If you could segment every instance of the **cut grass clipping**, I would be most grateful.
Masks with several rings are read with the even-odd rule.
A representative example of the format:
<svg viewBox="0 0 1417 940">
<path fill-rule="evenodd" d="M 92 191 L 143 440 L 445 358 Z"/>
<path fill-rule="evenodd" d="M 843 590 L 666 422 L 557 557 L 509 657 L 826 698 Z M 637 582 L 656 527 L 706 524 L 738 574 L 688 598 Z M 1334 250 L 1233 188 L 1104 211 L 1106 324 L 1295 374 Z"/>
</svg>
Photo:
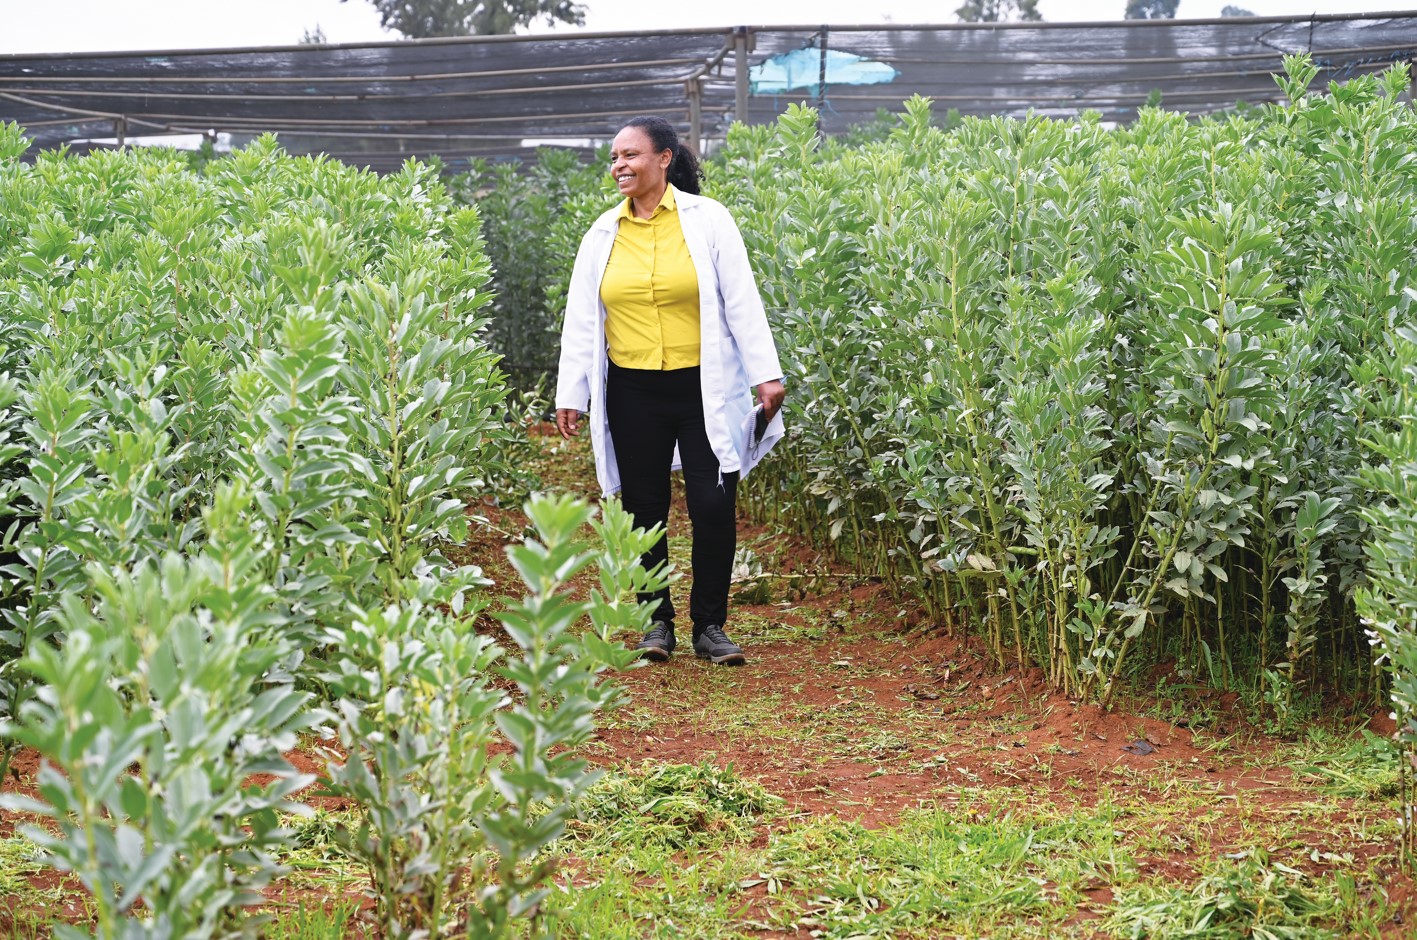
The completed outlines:
<svg viewBox="0 0 1417 940">
<path fill-rule="evenodd" d="M 1341 873 L 1330 879 L 1317 880 L 1257 853 L 1238 859 L 1220 859 L 1193 885 L 1144 883 L 1122 893 L 1107 927 L 1123 937 L 1210 938 L 1252 937 L 1267 940 L 1379 935 L 1378 925 L 1387 920 L 1385 900 L 1378 896 L 1372 909 L 1365 910 L 1352 877 Z M 1342 934 L 1334 926 L 1343 922 Z"/>
</svg>

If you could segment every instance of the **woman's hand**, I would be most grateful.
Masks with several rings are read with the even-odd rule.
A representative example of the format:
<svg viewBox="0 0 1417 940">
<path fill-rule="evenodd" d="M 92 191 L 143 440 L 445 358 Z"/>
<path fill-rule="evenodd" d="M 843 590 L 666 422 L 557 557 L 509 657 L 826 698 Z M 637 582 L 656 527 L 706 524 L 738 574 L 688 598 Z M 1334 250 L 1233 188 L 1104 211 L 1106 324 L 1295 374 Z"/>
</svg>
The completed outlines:
<svg viewBox="0 0 1417 940">
<path fill-rule="evenodd" d="M 565 440 L 571 440 L 578 432 L 581 412 L 575 409 L 556 409 L 556 427 Z"/>
<path fill-rule="evenodd" d="M 757 387 L 758 401 L 763 407 L 766 418 L 771 421 L 777 414 L 785 397 L 785 389 L 783 383 L 777 379 L 762 383 Z"/>
</svg>

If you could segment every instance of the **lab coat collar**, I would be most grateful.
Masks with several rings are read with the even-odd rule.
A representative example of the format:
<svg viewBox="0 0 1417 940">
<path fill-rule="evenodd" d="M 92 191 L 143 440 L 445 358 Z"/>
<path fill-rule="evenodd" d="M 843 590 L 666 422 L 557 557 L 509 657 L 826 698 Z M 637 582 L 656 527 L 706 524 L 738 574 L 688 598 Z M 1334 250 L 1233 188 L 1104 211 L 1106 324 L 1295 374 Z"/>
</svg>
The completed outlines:
<svg viewBox="0 0 1417 940">
<path fill-rule="evenodd" d="M 678 210 L 675 197 L 676 189 L 672 184 L 668 184 L 660 201 L 650 219 L 662 212 L 673 212 Z M 628 196 L 620 205 L 616 221 L 635 218 L 631 200 Z"/>
</svg>

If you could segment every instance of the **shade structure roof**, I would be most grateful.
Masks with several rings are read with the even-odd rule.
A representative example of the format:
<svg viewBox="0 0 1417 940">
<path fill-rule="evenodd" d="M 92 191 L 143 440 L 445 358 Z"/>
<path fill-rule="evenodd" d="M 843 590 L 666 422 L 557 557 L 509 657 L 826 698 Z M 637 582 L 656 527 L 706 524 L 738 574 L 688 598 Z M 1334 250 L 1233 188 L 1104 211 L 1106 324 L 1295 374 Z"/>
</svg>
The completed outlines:
<svg viewBox="0 0 1417 940">
<path fill-rule="evenodd" d="M 1272 18 L 923 26 L 760 26 L 639 33 L 574 33 L 292 47 L 0 56 L 0 118 L 23 125 L 37 150 L 66 144 L 75 149 L 110 146 L 147 135 L 227 135 L 238 144 L 260 133 L 275 132 L 292 153 L 322 152 L 383 171 L 410 157 L 436 155 L 456 169 L 471 157 L 517 156 L 542 143 L 586 146 L 610 138 L 631 114 L 661 114 L 702 140 L 720 139 L 735 116 L 764 123 L 798 100 L 820 105 L 825 129 L 835 133 L 917 93 L 964 114 L 1043 114 L 1062 118 L 1093 109 L 1109 120 L 1128 121 L 1155 91 L 1167 107 L 1199 114 L 1279 97 L 1273 76 L 1288 53 L 1308 52 L 1321 68 L 1318 83 L 1344 79 L 1417 58 L 1417 12 L 1396 12 Z M 825 55 L 825 86 L 800 82 L 801 66 Z M 792 88 L 755 80 L 783 63 L 796 69 Z"/>
</svg>

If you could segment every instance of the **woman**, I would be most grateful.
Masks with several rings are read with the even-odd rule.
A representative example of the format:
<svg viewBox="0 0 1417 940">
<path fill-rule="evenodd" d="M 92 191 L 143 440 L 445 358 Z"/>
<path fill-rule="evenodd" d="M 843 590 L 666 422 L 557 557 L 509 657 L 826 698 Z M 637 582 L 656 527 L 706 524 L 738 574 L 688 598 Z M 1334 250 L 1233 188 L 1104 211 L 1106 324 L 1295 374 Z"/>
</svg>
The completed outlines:
<svg viewBox="0 0 1417 940">
<path fill-rule="evenodd" d="M 665 526 L 669 514 L 671 469 L 682 469 L 693 536 L 690 611 L 695 655 L 717 664 L 742 665 L 747 657 L 724 633 L 736 537 L 735 498 L 737 480 L 782 436 L 783 375 L 740 233 L 724 206 L 699 194 L 700 169 L 695 155 L 680 143 L 672 126 L 660 117 L 632 118 L 613 140 L 610 171 L 625 202 L 602 215 L 583 238 L 573 270 L 564 324 L 556 401 L 557 428 L 567 440 L 578 432 L 580 415 L 588 411 L 598 479 L 606 496 L 618 492 L 638 527 Z M 675 612 L 667 589 L 639 600 L 658 602 L 651 629 L 637 647 L 648 660 L 665 662 L 675 649 Z M 663 536 L 642 559 L 647 569 L 667 561 L 667 544 Z M 753 408 L 753 388 L 762 411 Z"/>
</svg>

